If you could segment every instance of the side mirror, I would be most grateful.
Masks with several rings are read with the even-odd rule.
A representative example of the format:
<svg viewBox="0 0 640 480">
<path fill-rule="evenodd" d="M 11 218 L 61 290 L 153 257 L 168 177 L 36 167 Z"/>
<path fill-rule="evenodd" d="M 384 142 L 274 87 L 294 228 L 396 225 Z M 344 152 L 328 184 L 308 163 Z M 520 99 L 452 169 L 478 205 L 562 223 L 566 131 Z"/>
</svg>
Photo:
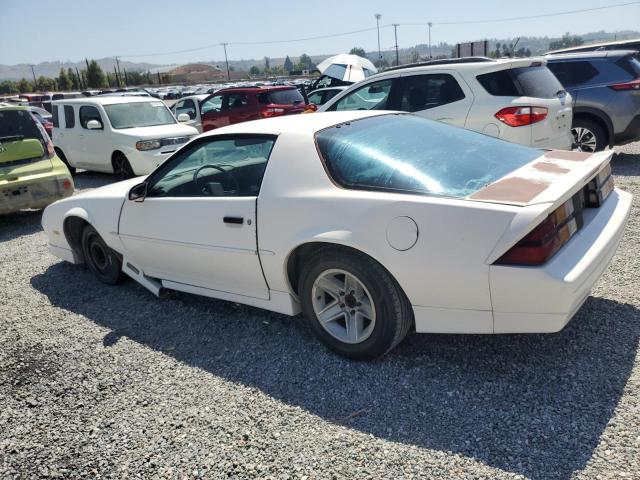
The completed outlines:
<svg viewBox="0 0 640 480">
<path fill-rule="evenodd" d="M 88 130 L 97 130 L 102 129 L 102 125 L 100 121 L 93 119 L 91 120 L 89 120 L 86 125 Z"/>
<path fill-rule="evenodd" d="M 146 182 L 143 182 L 132 187 L 129 192 L 128 197 L 131 201 L 143 202 L 147 194 L 147 188 L 148 186 Z"/>
<path fill-rule="evenodd" d="M 185 113 L 180 113 L 177 117 L 178 122 L 183 123 L 190 121 L 191 119 L 189 115 Z"/>
</svg>

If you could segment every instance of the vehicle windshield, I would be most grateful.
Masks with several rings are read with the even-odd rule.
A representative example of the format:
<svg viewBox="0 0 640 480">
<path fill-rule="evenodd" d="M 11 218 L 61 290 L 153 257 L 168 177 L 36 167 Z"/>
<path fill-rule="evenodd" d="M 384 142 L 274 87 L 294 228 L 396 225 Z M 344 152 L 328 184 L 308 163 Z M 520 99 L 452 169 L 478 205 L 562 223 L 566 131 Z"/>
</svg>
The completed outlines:
<svg viewBox="0 0 640 480">
<path fill-rule="evenodd" d="M 122 129 L 163 125 L 172 124 L 177 123 L 169 110 L 163 102 L 158 101 L 156 102 L 144 102 L 113 104 L 104 106 L 105 110 L 114 129 Z"/>
<path fill-rule="evenodd" d="M 541 156 L 541 151 L 405 113 L 372 117 L 345 123 L 316 133 L 318 147 L 330 174 L 339 185 L 347 188 L 433 195 L 459 198 L 466 197 Z"/>
</svg>

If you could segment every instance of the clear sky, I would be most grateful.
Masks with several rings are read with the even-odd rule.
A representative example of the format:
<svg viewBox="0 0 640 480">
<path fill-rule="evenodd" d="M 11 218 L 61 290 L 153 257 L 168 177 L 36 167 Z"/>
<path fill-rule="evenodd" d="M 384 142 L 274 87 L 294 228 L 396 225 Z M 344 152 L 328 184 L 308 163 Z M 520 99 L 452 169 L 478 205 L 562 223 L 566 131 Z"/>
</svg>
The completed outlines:
<svg viewBox="0 0 640 480">
<path fill-rule="evenodd" d="M 602 30 L 640 29 L 640 3 L 612 9 L 534 19 L 458 25 L 437 25 L 438 22 L 470 21 L 544 14 L 624 3 L 624 0 L 537 0 L 533 1 L 461 0 L 319 0 L 236 1 L 228 0 L 59 0 L 55 2 L 28 0 L 0 0 L 0 64 L 37 63 L 44 61 L 74 61 L 119 55 L 129 60 L 165 64 L 224 59 L 220 42 L 229 42 L 228 51 L 230 59 L 294 56 L 348 51 L 352 46 L 360 46 L 368 50 L 377 50 L 376 30 L 329 38 L 270 44 L 264 42 L 322 36 L 376 27 L 374 13 L 382 13 L 381 26 L 398 23 L 398 42 L 401 47 L 410 47 L 418 43 L 427 43 L 427 27 L 408 23 L 433 22 L 432 43 L 443 41 L 451 43 L 497 37 L 560 35 L 565 32 L 580 33 Z M 387 26 L 381 29 L 381 46 L 385 51 L 394 45 L 393 27 Z M 175 54 L 166 53 L 204 47 L 200 50 Z M 150 53 L 164 53 L 158 56 L 137 56 Z M 242 45 L 236 42 L 255 42 Z"/>
</svg>

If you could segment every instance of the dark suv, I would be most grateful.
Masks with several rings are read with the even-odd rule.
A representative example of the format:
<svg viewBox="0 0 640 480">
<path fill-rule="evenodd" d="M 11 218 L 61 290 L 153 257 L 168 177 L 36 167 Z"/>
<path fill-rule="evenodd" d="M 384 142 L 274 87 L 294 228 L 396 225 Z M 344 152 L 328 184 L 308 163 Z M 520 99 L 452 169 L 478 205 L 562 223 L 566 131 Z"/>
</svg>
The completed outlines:
<svg viewBox="0 0 640 480">
<path fill-rule="evenodd" d="M 224 126 L 251 120 L 301 113 L 308 111 L 315 111 L 315 105 L 310 105 L 305 97 L 295 86 L 266 86 L 262 87 L 240 87 L 221 90 L 202 101 L 200 105 L 203 132 Z"/>
<path fill-rule="evenodd" d="M 638 52 L 627 50 L 595 51 L 582 53 L 549 55 L 545 57 L 548 61 L 548 67 L 574 98 L 572 131 L 576 149 L 589 152 L 602 150 L 608 146 L 621 145 L 640 139 L 640 62 L 637 57 Z"/>
</svg>

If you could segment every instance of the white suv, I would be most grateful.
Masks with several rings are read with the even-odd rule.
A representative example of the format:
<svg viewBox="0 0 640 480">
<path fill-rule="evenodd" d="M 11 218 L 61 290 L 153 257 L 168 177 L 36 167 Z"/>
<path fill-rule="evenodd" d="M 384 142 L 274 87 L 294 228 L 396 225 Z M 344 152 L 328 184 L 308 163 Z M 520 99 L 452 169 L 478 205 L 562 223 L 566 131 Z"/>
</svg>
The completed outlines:
<svg viewBox="0 0 640 480">
<path fill-rule="evenodd" d="M 494 60 L 483 57 L 429 61 L 424 63 L 394 68 L 367 78 L 335 96 L 321 107 L 318 111 L 351 110 L 397 110 L 416 113 L 421 116 L 455 125 L 513 142 L 538 148 L 571 149 L 572 99 L 541 59 L 506 59 Z"/>
<path fill-rule="evenodd" d="M 53 124 L 53 141 L 57 154 L 67 165 L 72 173 L 78 168 L 101 172 L 114 173 L 122 178 L 148 174 L 164 161 L 183 144 L 199 133 L 196 129 L 179 123 L 163 102 L 154 98 L 119 96 L 105 96 L 52 102 Z M 182 114 L 180 120 L 185 121 L 189 120 L 188 116 Z"/>
</svg>

